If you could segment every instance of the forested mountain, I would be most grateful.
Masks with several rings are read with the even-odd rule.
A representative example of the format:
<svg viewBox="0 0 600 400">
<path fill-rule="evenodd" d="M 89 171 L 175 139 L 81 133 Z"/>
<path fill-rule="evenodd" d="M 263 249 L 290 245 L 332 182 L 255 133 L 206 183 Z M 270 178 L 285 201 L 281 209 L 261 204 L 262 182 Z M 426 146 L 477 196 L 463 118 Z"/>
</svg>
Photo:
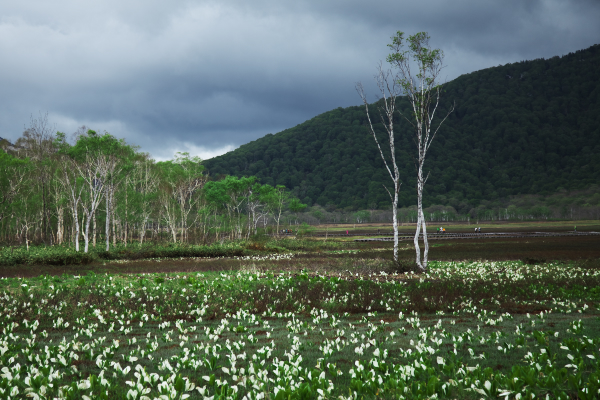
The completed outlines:
<svg viewBox="0 0 600 400">
<path fill-rule="evenodd" d="M 600 44 L 565 56 L 519 62 L 486 69 L 467 74 L 445 84 L 441 107 L 437 115 L 441 117 L 454 101 L 456 108 L 441 128 L 431 147 L 425 167 L 431 173 L 425 189 L 424 199 L 426 204 L 450 205 L 463 215 L 483 201 L 493 201 L 517 194 L 549 194 L 564 190 L 582 189 L 600 181 Z M 383 208 L 392 204 L 384 187 L 392 184 L 366 126 L 368 120 L 363 106 L 335 109 L 277 134 L 270 134 L 226 154 L 203 162 L 212 177 L 224 174 L 255 176 L 264 183 L 286 185 L 305 203 L 348 209 Z M 413 159 L 416 149 L 412 139 L 414 130 L 398 115 L 396 148 L 403 181 L 399 205 L 405 207 L 416 203 L 416 180 Z M 409 104 L 403 99 L 399 108 L 409 117 Z M 383 128 L 380 124 L 382 143 L 384 138 Z"/>
</svg>

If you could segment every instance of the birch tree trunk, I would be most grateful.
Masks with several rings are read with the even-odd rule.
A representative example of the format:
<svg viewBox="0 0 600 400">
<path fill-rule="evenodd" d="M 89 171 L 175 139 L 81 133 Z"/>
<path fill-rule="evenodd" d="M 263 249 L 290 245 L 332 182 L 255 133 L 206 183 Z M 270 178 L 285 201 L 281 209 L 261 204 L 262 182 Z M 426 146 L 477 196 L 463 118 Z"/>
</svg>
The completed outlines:
<svg viewBox="0 0 600 400">
<path fill-rule="evenodd" d="M 76 251 L 79 252 L 79 242 L 80 228 L 78 216 L 77 207 L 74 207 L 73 210 L 74 225 L 75 229 L 74 235 L 75 247 Z"/>
<path fill-rule="evenodd" d="M 174 200 L 172 194 L 167 192 L 166 190 L 163 190 L 159 197 L 162 206 L 163 212 L 163 217 L 172 236 L 173 243 L 177 243 L 177 215 L 179 214 L 175 208 Z"/>
<path fill-rule="evenodd" d="M 64 226 L 63 228 L 64 221 L 63 223 L 64 217 L 64 210 L 61 206 L 58 210 L 57 215 L 57 244 L 61 245 L 63 243 L 64 237 Z"/>
<path fill-rule="evenodd" d="M 104 249 L 108 252 L 110 248 L 110 226 L 112 202 L 112 184 L 110 184 L 104 189 L 107 191 L 105 195 L 106 205 L 106 211 L 105 232 L 106 248 Z"/>
<path fill-rule="evenodd" d="M 105 174 L 104 194 L 106 202 L 106 212 L 105 231 L 106 251 L 110 251 L 110 230 L 111 220 L 114 221 L 114 197 L 117 185 L 116 176 L 121 172 L 122 168 L 117 157 L 113 155 L 106 156 L 104 160 Z M 113 222 L 113 229 L 112 233 L 113 239 L 113 246 L 116 246 L 116 237 Z"/>
<path fill-rule="evenodd" d="M 97 223 L 96 214 L 94 211 L 93 218 L 93 228 L 92 239 L 92 243 L 94 248 L 96 247 L 96 243 L 97 227 Z"/>
<path fill-rule="evenodd" d="M 117 242 L 116 227 L 116 220 L 114 214 L 114 207 L 111 206 L 112 224 L 112 235 L 113 247 L 116 246 Z"/>
<path fill-rule="evenodd" d="M 159 183 L 157 174 L 151 167 L 151 161 L 145 160 L 137 164 L 135 171 L 136 177 L 136 191 L 141 194 L 141 203 L 139 207 L 139 218 L 141 219 L 140 228 L 140 244 L 143 244 L 146 234 L 146 226 L 154 209 L 154 201 L 151 196 L 156 192 Z"/>
<path fill-rule="evenodd" d="M 84 211 L 84 213 L 83 217 L 85 221 L 85 227 L 83 231 L 84 243 L 84 252 L 86 253 L 88 252 L 89 244 L 89 228 L 91 220 L 90 216 L 88 216 Z"/>
<path fill-rule="evenodd" d="M 78 188 L 76 178 L 71 176 L 68 168 L 65 168 L 63 178 L 61 182 L 67 191 L 73 220 L 73 228 L 74 230 L 72 239 L 73 239 L 76 251 L 79 251 L 79 237 L 80 231 L 78 210 L 81 198 L 83 187 Z"/>
<path fill-rule="evenodd" d="M 414 239 L 414 244 L 416 252 L 416 262 L 418 266 L 422 269 L 426 269 L 428 264 L 428 252 L 429 248 L 428 243 L 426 227 L 426 222 L 423 211 L 422 202 L 422 194 L 423 190 L 424 182 L 422 178 L 422 168 L 418 169 L 417 192 L 418 197 L 417 212 L 417 224 L 416 233 Z M 419 240 L 421 229 L 423 232 L 424 250 L 423 254 L 423 258 L 421 261 L 421 253 L 419 245 Z"/>
<path fill-rule="evenodd" d="M 79 174 L 87 184 L 88 189 L 87 194 L 82 202 L 83 211 L 85 216 L 84 245 L 84 251 L 86 254 L 89 250 L 90 234 L 90 225 L 95 214 L 96 210 L 100 203 L 104 191 L 103 187 L 106 176 L 106 169 L 101 157 L 99 154 L 87 154 L 83 166 L 79 163 L 75 164 Z"/>
</svg>

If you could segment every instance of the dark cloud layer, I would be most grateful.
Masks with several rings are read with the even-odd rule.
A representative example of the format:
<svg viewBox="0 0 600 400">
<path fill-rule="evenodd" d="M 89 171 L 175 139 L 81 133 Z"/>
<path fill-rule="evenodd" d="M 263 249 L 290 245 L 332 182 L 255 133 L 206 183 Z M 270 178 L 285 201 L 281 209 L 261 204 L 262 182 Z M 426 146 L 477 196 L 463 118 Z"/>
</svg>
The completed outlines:
<svg viewBox="0 0 600 400">
<path fill-rule="evenodd" d="M 241 1 L 214 1 L 100 0 L 85 2 L 72 0 L 19 2 L 0 1 L 0 136 L 15 140 L 33 115 L 46 112 L 59 131 L 72 132 L 84 124 L 100 131 L 106 130 L 131 142 L 160 159 L 170 158 L 175 151 L 186 151 L 206 157 L 225 152 L 253 139 L 291 127 L 329 109 L 360 103 L 353 84 L 361 80 L 375 99 L 372 78 L 377 63 L 386 57 L 389 38 L 398 29 L 410 34 L 420 31 L 430 32 L 433 45 L 445 51 L 445 77 L 450 80 L 464 73 L 509 62 L 562 55 L 600 42 L 600 4 L 596 1 L 452 1 L 433 0 L 417 2 L 391 0 L 368 2 L 353 0 L 284 2 L 271 0 Z"/>
</svg>

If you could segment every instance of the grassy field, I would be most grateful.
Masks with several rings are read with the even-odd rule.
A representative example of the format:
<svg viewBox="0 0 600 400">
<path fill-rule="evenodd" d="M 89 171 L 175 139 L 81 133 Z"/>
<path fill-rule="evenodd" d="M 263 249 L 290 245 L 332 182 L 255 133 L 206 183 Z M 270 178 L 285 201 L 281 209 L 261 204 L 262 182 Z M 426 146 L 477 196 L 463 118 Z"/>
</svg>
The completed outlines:
<svg viewBox="0 0 600 400">
<path fill-rule="evenodd" d="M 248 244 L 245 257 L 154 259 L 99 261 L 87 265 L 55 266 L 34 265 L 2 267 L 0 283 L 0 398 L 149 399 L 218 398 L 226 399 L 401 398 L 575 398 L 588 399 L 600 397 L 600 238 L 594 237 L 564 238 L 533 238 L 527 243 L 516 240 L 445 241 L 431 248 L 432 263 L 428 274 L 404 273 L 391 263 L 390 243 L 356 243 L 291 240 Z M 415 250 L 404 244 L 400 255 L 407 263 Z"/>
</svg>

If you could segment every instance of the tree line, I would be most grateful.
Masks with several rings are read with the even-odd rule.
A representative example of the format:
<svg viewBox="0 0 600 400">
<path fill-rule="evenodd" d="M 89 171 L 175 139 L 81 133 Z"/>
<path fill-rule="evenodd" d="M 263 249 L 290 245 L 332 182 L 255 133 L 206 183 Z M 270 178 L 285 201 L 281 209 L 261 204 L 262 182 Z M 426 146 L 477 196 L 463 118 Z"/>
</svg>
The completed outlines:
<svg viewBox="0 0 600 400">
<path fill-rule="evenodd" d="M 568 191 L 559 187 L 559 191 L 549 196 L 533 195 L 525 195 L 511 196 L 501 201 L 484 201 L 464 214 L 460 213 L 452 206 L 437 204 L 432 205 L 423 209 L 425 221 L 439 223 L 456 222 L 507 221 L 558 220 L 600 220 L 600 186 L 592 185 L 586 189 L 578 191 Z M 329 206 L 324 207 L 317 204 L 307 208 L 298 218 L 297 222 L 311 225 L 326 224 L 342 224 L 385 223 L 391 226 L 393 218 L 391 210 L 379 210 L 374 208 L 354 211 L 339 209 Z M 417 222 L 418 216 L 417 205 L 402 207 L 397 209 L 397 220 L 399 224 L 413 224 Z"/>
<path fill-rule="evenodd" d="M 12 146 L 5 141 L 0 152 L 0 242 L 28 246 L 32 243 L 51 245 L 73 245 L 76 251 L 88 252 L 90 248 L 102 245 L 108 251 L 111 245 L 149 241 L 168 240 L 174 243 L 208 243 L 223 239 L 241 239 L 257 233 L 259 229 L 279 231 L 282 215 L 302 211 L 305 206 L 281 185 L 260 184 L 255 177 L 226 176 L 218 180 L 210 179 L 200 159 L 185 153 L 178 153 L 173 160 L 157 162 L 134 146 L 106 132 L 100 133 L 82 126 L 71 143 L 63 132 L 53 133 L 46 116 L 31 120 L 30 126 Z"/>
</svg>

